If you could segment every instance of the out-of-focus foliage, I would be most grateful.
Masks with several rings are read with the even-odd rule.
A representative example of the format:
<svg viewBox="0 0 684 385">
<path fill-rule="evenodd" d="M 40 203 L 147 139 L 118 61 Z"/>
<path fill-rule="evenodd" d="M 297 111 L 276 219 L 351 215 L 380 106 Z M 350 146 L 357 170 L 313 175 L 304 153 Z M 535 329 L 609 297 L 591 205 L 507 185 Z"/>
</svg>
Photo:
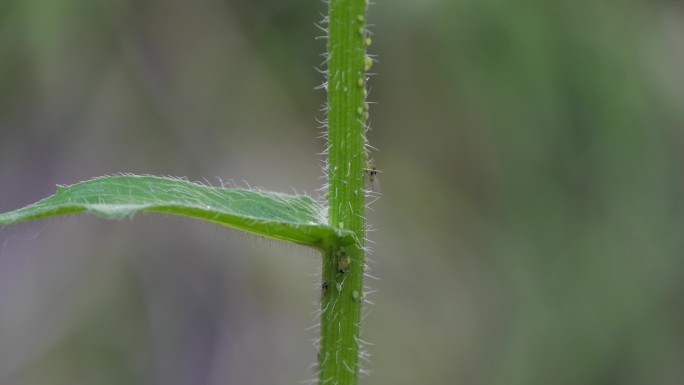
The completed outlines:
<svg viewBox="0 0 684 385">
<path fill-rule="evenodd" d="M 684 288 L 682 256 L 684 119 L 684 7 L 676 2 L 433 0 L 429 1 L 381 1 L 370 8 L 377 76 L 371 80 L 371 140 L 384 196 L 369 215 L 375 246 L 371 301 L 363 338 L 373 343 L 370 384 L 678 384 L 684 382 L 684 312 L 679 304 Z M 126 172 L 247 181 L 273 190 L 314 192 L 319 186 L 321 141 L 314 117 L 325 95 L 312 89 L 323 80 L 315 70 L 325 45 L 315 25 L 325 4 L 300 1 L 158 1 L 13 0 L 0 3 L 0 212 L 12 210 L 52 193 L 54 184 L 69 184 L 99 175 Z M 130 223 L 110 223 L 88 218 L 0 229 L 0 384 L 96 383 L 101 384 L 246 384 L 291 383 L 310 378 L 316 353 L 309 343 L 319 291 L 317 256 L 309 251 L 249 238 L 190 221 L 137 217 Z"/>
</svg>

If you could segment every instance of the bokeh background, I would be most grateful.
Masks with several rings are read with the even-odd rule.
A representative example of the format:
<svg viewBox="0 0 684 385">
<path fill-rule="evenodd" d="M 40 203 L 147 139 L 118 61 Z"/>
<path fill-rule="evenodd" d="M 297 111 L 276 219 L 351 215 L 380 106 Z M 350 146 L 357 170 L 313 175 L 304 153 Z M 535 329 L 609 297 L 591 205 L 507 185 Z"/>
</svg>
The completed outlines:
<svg viewBox="0 0 684 385">
<path fill-rule="evenodd" d="M 363 338 L 372 343 L 369 384 L 684 384 L 684 244 L 682 236 L 684 217 L 684 4 L 674 1 L 457 0 L 381 1 L 370 8 L 377 76 L 371 80 L 371 140 L 384 197 L 372 206 L 374 276 Z M 219 184 L 220 180 L 285 192 L 315 192 L 322 185 L 318 111 L 326 95 L 313 89 L 323 81 L 315 69 L 326 46 L 314 24 L 327 9 L 320 1 L 154 0 L 4 0 L 0 2 L 0 211 L 9 211 L 54 193 L 56 184 L 70 184 L 100 175 L 124 172 L 180 176 Z M 91 217 L 56 219 L 0 229 L 0 384 L 296 384 L 313 377 L 315 331 L 309 330 L 317 310 L 319 257 L 312 251 L 185 219 L 142 215 L 114 223 Z"/>
</svg>

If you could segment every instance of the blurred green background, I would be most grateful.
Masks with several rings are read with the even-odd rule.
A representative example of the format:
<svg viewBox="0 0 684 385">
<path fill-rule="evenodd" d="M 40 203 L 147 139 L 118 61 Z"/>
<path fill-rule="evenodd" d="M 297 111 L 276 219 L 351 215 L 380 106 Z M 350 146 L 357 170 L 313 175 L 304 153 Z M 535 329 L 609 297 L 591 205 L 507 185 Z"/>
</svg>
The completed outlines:
<svg viewBox="0 0 684 385">
<path fill-rule="evenodd" d="M 377 76 L 371 80 L 371 140 L 384 196 L 372 208 L 374 277 L 363 334 L 373 358 L 366 384 L 684 384 L 684 243 L 681 236 L 684 219 L 684 4 L 675 1 L 447 0 L 401 1 L 380 1 L 370 8 Z M 219 184 L 219 179 L 286 192 L 314 192 L 322 185 L 318 111 L 326 96 L 313 88 L 323 81 L 315 69 L 326 46 L 314 24 L 327 9 L 320 1 L 155 0 L 5 0 L 0 3 L 0 211 L 9 211 L 54 193 L 56 184 L 69 184 L 101 175 L 123 172 L 181 176 Z M 130 221 L 111 222 L 89 217 L 59 219 L 0 229 L 0 384 L 295 384 L 313 377 L 313 326 L 318 300 L 319 255 L 311 251 L 189 220 L 142 215 Z"/>
</svg>

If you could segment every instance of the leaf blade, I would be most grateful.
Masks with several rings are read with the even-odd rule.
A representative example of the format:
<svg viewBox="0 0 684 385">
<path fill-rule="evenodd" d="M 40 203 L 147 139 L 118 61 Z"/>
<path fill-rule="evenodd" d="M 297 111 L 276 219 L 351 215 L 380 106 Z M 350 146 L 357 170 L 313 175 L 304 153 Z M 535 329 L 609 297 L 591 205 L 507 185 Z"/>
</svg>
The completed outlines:
<svg viewBox="0 0 684 385">
<path fill-rule="evenodd" d="M 323 216 L 324 208 L 310 197 L 302 195 L 292 195 L 262 191 L 213 187 L 174 178 L 134 175 L 118 175 L 92 179 L 69 186 L 57 186 L 57 193 L 36 203 L 0 215 L 0 225 L 9 225 L 26 221 L 50 217 L 84 212 L 109 219 L 118 219 L 130 217 L 140 212 L 152 212 L 184 216 L 207 221 L 272 238 L 323 249 L 332 244 L 347 244 L 355 242 L 351 232 L 329 226 Z"/>
</svg>

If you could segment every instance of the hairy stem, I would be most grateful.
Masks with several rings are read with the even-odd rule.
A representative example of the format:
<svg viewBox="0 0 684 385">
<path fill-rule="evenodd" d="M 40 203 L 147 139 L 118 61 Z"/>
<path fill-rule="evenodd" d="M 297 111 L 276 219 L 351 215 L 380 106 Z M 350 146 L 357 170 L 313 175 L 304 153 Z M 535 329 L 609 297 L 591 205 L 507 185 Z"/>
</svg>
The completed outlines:
<svg viewBox="0 0 684 385">
<path fill-rule="evenodd" d="M 328 192 L 330 225 L 353 231 L 360 242 L 346 247 L 334 247 L 324 252 L 323 265 L 323 291 L 321 325 L 321 342 L 319 357 L 319 384 L 358 384 L 360 340 L 359 339 L 361 307 L 364 295 L 363 284 L 365 257 L 363 242 L 365 235 L 365 183 L 367 171 L 366 132 L 368 109 L 366 102 L 366 69 L 369 65 L 366 56 L 367 35 L 366 26 L 366 14 L 367 2 L 363 0 L 330 0 L 328 19 L 327 87 L 328 93 Z"/>
</svg>

